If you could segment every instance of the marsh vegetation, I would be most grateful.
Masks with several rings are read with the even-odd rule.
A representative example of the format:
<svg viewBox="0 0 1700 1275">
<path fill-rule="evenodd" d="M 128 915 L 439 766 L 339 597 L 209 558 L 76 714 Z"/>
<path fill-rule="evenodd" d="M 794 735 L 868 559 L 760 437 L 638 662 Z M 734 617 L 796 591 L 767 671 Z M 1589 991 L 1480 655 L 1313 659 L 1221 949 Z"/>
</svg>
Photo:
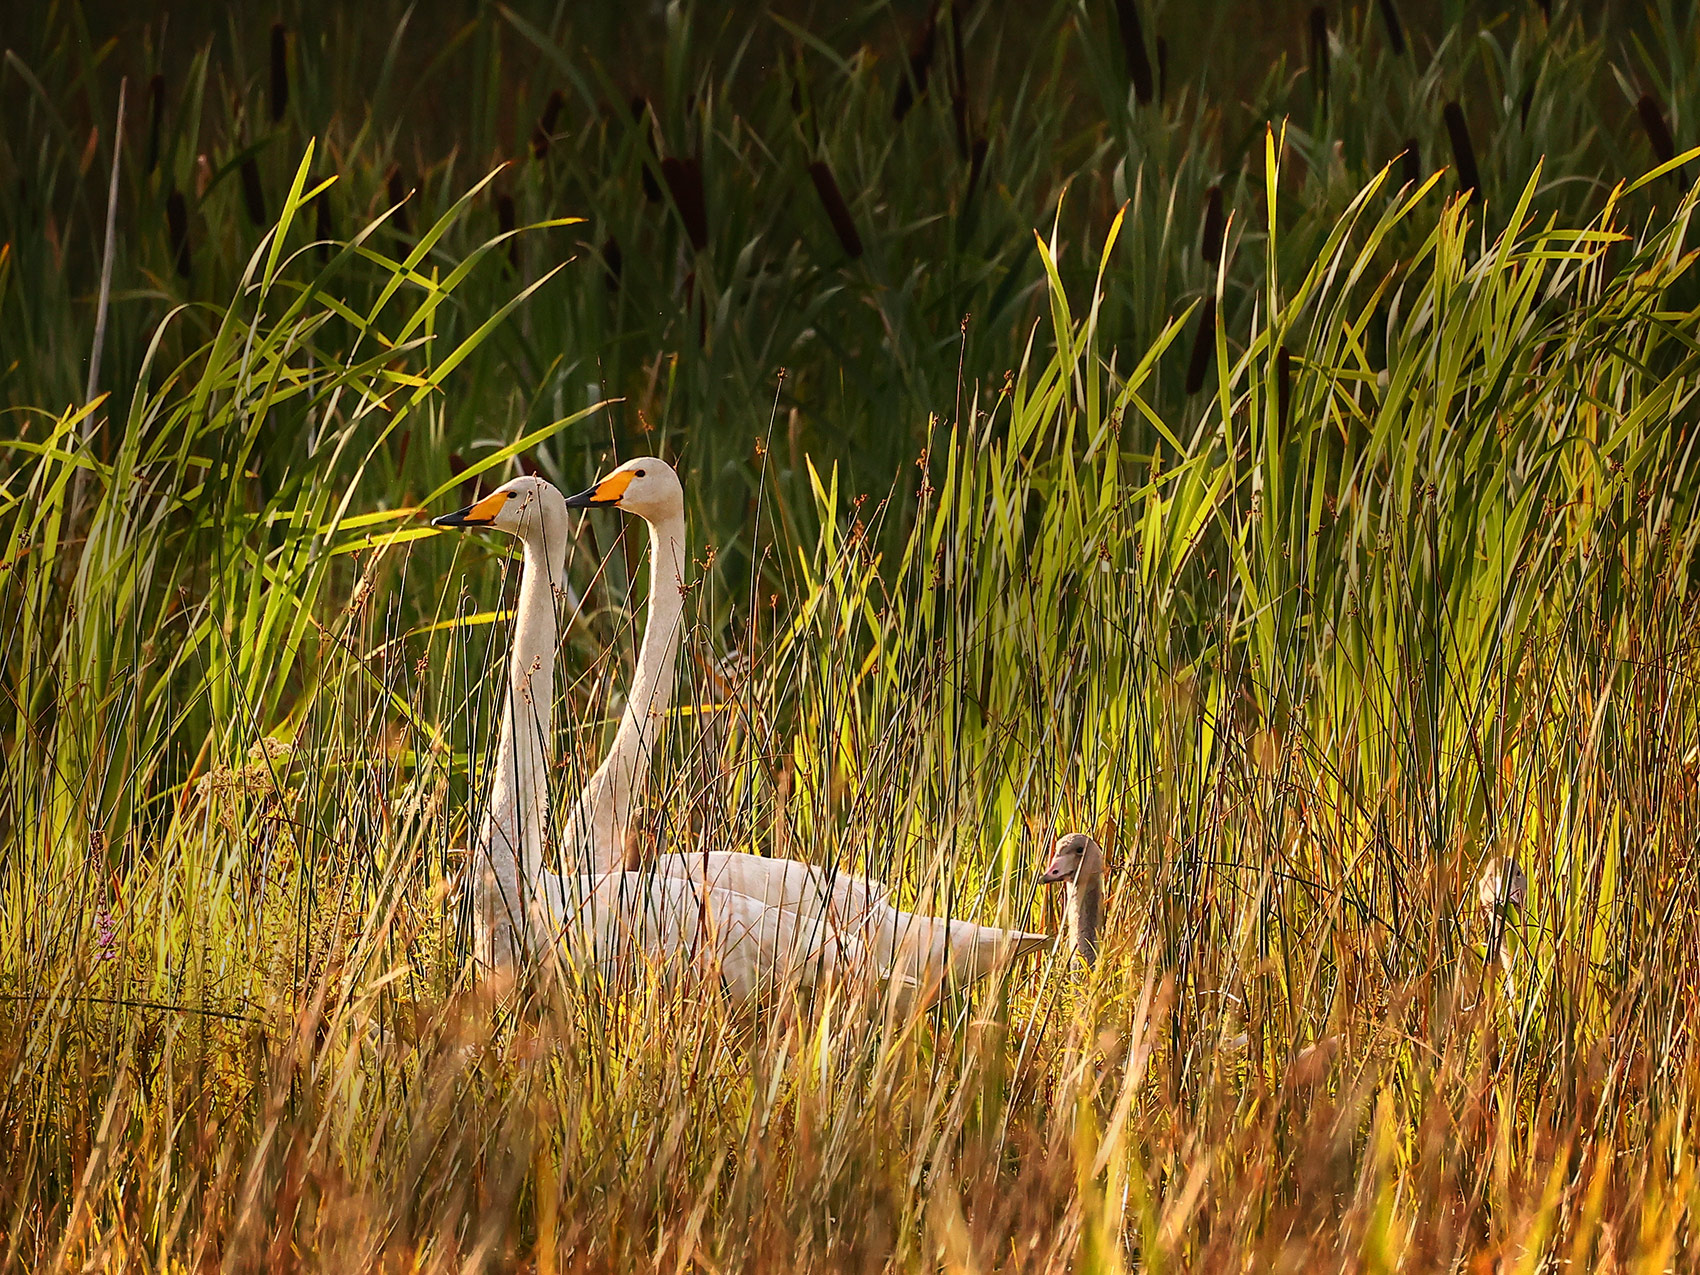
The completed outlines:
<svg viewBox="0 0 1700 1275">
<path fill-rule="evenodd" d="M 1689 12 L 1449 5 L 1391 24 L 1392 3 L 1298 14 L 1254 75 L 1211 72 L 1240 6 L 1129 3 L 1006 14 L 993 4 L 739 18 L 678 5 L 643 19 L 642 76 L 557 16 L 493 6 L 429 39 L 398 12 L 240 28 L 186 52 L 152 22 L 108 43 L 76 5 L 48 7 L 0 65 L 0 617 L 0 1266 L 8 1270 L 390 1269 L 1669 1270 L 1696 1264 L 1700 753 L 1694 514 L 1700 326 L 1692 242 L 1697 23 Z M 624 455 L 673 459 L 688 493 L 686 638 L 633 853 L 686 848 L 786 854 L 889 881 L 899 902 L 1018 929 L 1066 929 L 1037 881 L 1058 830 L 1091 830 L 1108 859 L 1095 962 L 1056 953 L 918 1007 L 848 988 L 737 1013 L 703 981 L 475 984 L 456 879 L 487 776 L 516 565 L 504 543 L 438 534 L 428 521 L 530 467 L 572 492 Z M 555 699 L 561 800 L 579 791 L 622 711 L 646 584 L 640 540 L 598 512 L 571 545 Z M 128 75 L 121 161 L 108 214 L 119 76 Z M 416 109 L 454 141 L 405 129 Z"/>
</svg>

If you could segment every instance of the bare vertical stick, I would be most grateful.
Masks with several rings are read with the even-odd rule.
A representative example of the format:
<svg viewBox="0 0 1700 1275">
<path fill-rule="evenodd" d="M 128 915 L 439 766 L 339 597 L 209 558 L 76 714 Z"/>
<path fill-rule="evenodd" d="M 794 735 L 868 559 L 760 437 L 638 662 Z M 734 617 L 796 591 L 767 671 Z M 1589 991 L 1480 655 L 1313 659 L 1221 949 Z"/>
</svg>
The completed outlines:
<svg viewBox="0 0 1700 1275">
<path fill-rule="evenodd" d="M 109 303 L 115 246 L 115 225 L 127 81 L 121 78 L 114 137 L 106 216 L 105 240 L 95 326 L 85 397 L 85 402 L 91 401 L 97 392 Z M 86 440 L 92 428 L 92 418 L 85 418 L 83 427 Z"/>
<path fill-rule="evenodd" d="M 97 392 L 110 297 L 110 288 L 115 246 L 116 212 L 127 82 L 121 78 L 113 143 L 113 155 L 108 194 L 104 250 L 94 332 L 84 403 L 92 402 Z M 70 503 L 73 519 L 81 506 L 87 470 L 79 466 L 73 481 Z M 94 413 L 88 413 L 81 423 L 81 438 L 85 451 L 92 441 L 95 424 Z"/>
</svg>

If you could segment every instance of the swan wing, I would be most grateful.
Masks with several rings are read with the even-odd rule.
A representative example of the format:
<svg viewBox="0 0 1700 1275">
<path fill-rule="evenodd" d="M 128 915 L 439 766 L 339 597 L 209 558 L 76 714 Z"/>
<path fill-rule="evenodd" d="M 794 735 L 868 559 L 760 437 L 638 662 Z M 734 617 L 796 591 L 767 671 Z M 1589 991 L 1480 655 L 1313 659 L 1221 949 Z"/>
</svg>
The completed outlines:
<svg viewBox="0 0 1700 1275">
<path fill-rule="evenodd" d="M 732 889 L 770 906 L 791 911 L 823 913 L 840 924 L 851 923 L 887 901 L 889 892 L 883 884 L 843 871 L 788 859 L 770 858 L 737 851 L 708 851 L 665 854 L 656 858 L 655 871 L 662 876 L 691 878 L 712 889 Z"/>
<path fill-rule="evenodd" d="M 568 911 L 562 930 L 563 945 L 577 959 L 597 964 L 611 977 L 638 956 L 656 963 L 705 959 L 714 965 L 731 999 L 738 1004 L 753 1004 L 765 987 L 811 986 L 823 977 L 861 965 L 862 945 L 854 936 L 832 933 L 808 914 L 789 911 L 720 885 L 709 887 L 689 877 L 657 875 L 646 872 L 617 872 L 562 880 Z"/>
</svg>

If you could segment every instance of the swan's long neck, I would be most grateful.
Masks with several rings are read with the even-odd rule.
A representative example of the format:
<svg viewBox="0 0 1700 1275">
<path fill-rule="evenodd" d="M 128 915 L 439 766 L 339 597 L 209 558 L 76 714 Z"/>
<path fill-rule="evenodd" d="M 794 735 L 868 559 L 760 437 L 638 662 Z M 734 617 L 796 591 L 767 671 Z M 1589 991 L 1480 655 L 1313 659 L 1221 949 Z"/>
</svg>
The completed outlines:
<svg viewBox="0 0 1700 1275">
<path fill-rule="evenodd" d="M 657 721 L 671 703 L 683 610 L 686 557 L 683 511 L 650 523 L 650 573 L 647 622 L 629 694 L 609 753 L 578 801 L 574 818 L 581 845 L 589 851 L 589 871 L 604 872 L 619 870 L 624 835 L 629 825 L 635 799 L 647 779 Z"/>
<path fill-rule="evenodd" d="M 498 933 L 521 927 L 546 858 L 548 843 L 548 782 L 553 731 L 554 669 L 557 639 L 554 591 L 564 574 L 566 545 L 546 545 L 541 534 L 523 537 L 524 559 L 514 625 L 508 678 L 482 835 L 487 885 L 494 885 L 495 895 L 486 899 L 491 924 Z"/>
<path fill-rule="evenodd" d="M 1084 865 L 1068 885 L 1068 902 L 1072 939 L 1075 950 L 1088 965 L 1094 963 L 1098 949 L 1098 940 L 1102 917 L 1102 871 L 1091 871 Z"/>
</svg>

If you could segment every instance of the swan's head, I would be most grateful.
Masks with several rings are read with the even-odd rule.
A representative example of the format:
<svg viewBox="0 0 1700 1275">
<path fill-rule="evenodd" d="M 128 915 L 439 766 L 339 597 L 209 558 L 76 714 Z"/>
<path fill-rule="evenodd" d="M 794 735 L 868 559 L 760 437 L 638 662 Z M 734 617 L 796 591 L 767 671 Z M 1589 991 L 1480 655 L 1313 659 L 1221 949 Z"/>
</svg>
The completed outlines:
<svg viewBox="0 0 1700 1275">
<path fill-rule="evenodd" d="M 1082 880 L 1101 875 L 1104 867 L 1103 852 L 1098 842 L 1088 834 L 1077 832 L 1064 835 L 1056 841 L 1048 867 L 1038 879 L 1040 884 L 1050 885 L 1068 881 Z"/>
<path fill-rule="evenodd" d="M 570 535 L 568 503 L 557 488 L 539 477 L 522 476 L 507 483 L 464 509 L 433 519 L 432 526 L 450 528 L 494 528 L 522 537 L 540 535 L 547 541 L 564 545 Z"/>
<path fill-rule="evenodd" d="M 682 516 L 684 504 L 682 484 L 676 472 L 667 462 L 654 457 L 638 457 L 623 463 L 586 491 L 565 500 L 568 508 L 616 508 L 654 522 Z"/>
</svg>

